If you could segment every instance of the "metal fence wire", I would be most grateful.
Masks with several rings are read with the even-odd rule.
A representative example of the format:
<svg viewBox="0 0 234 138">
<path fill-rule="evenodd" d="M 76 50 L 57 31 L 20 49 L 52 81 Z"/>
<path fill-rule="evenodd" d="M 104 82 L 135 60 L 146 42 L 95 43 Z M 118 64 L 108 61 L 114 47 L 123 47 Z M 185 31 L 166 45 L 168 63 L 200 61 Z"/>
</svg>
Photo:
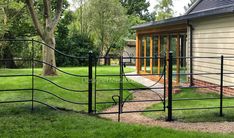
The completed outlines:
<svg viewBox="0 0 234 138">
<path fill-rule="evenodd" d="M 167 111 L 167 121 L 173 121 L 173 111 L 184 110 L 219 109 L 219 115 L 223 117 L 223 108 L 234 108 L 234 106 L 223 106 L 223 99 L 234 99 L 234 97 L 224 97 L 224 89 L 234 87 L 233 83 L 226 78 L 231 78 L 234 72 L 228 68 L 233 65 L 228 64 L 234 60 L 234 57 L 221 55 L 220 57 L 174 57 L 172 52 L 169 53 L 169 57 L 165 56 L 155 57 L 135 57 L 131 56 L 127 57 L 119 56 L 121 57 L 108 57 L 110 59 L 118 60 L 119 73 L 115 74 L 104 74 L 104 72 L 98 73 L 99 66 L 97 61 L 101 59 L 106 59 L 106 57 L 95 57 L 92 52 L 87 53 L 87 57 L 78 57 L 71 55 L 67 55 L 39 41 L 31 39 L 33 40 L 0 40 L 1 41 L 12 41 L 16 42 L 25 41 L 32 44 L 31 57 L 26 59 L 14 59 L 12 60 L 27 61 L 31 63 L 31 74 L 1 74 L 0 78 L 6 78 L 27 77 L 31 77 L 31 88 L 20 88 L 4 89 L 0 88 L 0 92 L 16 92 L 31 91 L 31 99 L 22 100 L 2 101 L 0 103 L 18 103 L 31 102 L 31 110 L 34 110 L 34 103 L 42 104 L 50 107 L 54 109 L 62 109 L 58 107 L 36 99 L 35 95 L 35 91 L 47 94 L 67 103 L 87 106 L 87 111 L 76 111 L 79 112 L 95 115 L 104 114 L 118 114 L 118 120 L 120 121 L 121 114 L 141 112 L 163 112 Z M 88 61 L 88 71 L 87 75 L 71 73 L 58 68 L 45 62 L 35 58 L 35 43 L 51 48 L 57 53 L 70 58 L 86 60 Z M 87 85 L 87 89 L 74 89 L 62 86 L 47 78 L 36 74 L 34 65 L 38 63 L 48 65 L 65 74 L 74 77 L 88 79 Z M 126 73 L 125 68 L 130 63 L 136 60 L 152 59 L 154 61 L 159 59 L 163 61 L 161 73 L 156 73 L 152 72 L 147 74 L 134 73 L 130 74 Z M 81 93 L 87 95 L 87 102 L 80 102 L 69 100 L 50 91 L 41 89 L 35 87 L 36 78 L 46 81 L 48 83 L 52 84 L 58 88 L 74 93 Z M 208 98 L 173 98 L 173 89 L 183 89 L 185 88 L 199 88 L 210 89 L 218 91 L 220 96 L 217 98 L 206 97 Z M 173 108 L 173 102 L 194 101 L 200 101 L 203 100 L 219 100 L 219 106 L 207 107 L 179 108 Z M 143 102 L 162 102 L 162 108 L 157 110 L 131 110 L 127 111 L 123 109 L 126 103 L 139 103 L 140 107 Z M 185 72 L 173 73 L 173 61 L 178 59 L 189 61 L 193 60 L 193 70 L 189 69 Z M 132 83 L 129 77 L 135 77 L 157 76 L 158 78 L 152 86 L 140 86 Z M 147 99 L 139 100 L 131 100 L 132 95 L 140 90 L 140 91 L 147 90 L 156 94 L 160 98 L 157 100 L 151 100 Z M 97 87 L 98 80 L 103 78 L 118 77 L 118 88 L 107 88 Z M 218 83 L 207 85 L 196 85 L 197 77 L 195 76 L 204 76 L 208 79 L 214 79 L 214 75 L 219 76 L 215 78 Z M 185 76 L 189 79 L 188 82 L 183 85 L 174 85 L 173 78 L 174 75 Z M 114 112 L 108 112 L 98 111 L 97 106 L 101 105 L 116 105 L 118 109 Z M 109 101 L 98 101 L 98 93 L 115 92 L 117 93 L 111 96 Z M 204 63 L 199 65 L 199 67 L 208 68 L 212 72 L 196 69 L 197 63 Z M 1 63 L 3 63 L 13 59 L 1 59 Z M 160 90 L 164 92 L 161 96 L 157 91 Z M 134 91 L 125 95 L 124 91 Z M 213 64 L 214 66 L 207 67 L 206 64 Z M 161 87 L 154 87 L 161 82 Z M 208 62 L 208 60 L 213 60 L 216 62 Z"/>
</svg>

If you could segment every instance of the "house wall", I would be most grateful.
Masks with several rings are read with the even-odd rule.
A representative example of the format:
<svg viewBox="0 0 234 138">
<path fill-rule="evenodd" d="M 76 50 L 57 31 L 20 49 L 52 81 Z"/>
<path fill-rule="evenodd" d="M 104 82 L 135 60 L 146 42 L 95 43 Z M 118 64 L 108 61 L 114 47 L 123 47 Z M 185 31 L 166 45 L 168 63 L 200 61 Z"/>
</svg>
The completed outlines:
<svg viewBox="0 0 234 138">
<path fill-rule="evenodd" d="M 220 57 L 221 55 L 228 56 L 234 56 L 234 14 L 229 14 L 227 15 L 217 16 L 199 19 L 200 20 L 196 20 L 189 22 L 194 26 L 192 43 L 193 45 L 193 57 Z M 194 58 L 193 61 L 193 73 L 220 73 L 220 58 Z M 195 79 L 218 85 L 220 84 L 220 75 L 206 75 L 200 76 L 194 75 Z M 224 59 L 224 73 L 234 73 L 234 58 L 230 60 Z M 233 85 L 234 87 L 234 74 L 225 74 L 224 77 L 224 86 Z M 188 28 L 187 46 L 191 47 L 190 46 L 190 29 Z M 187 55 L 190 55 L 190 48 L 187 49 Z M 187 62 L 189 68 L 191 62 Z"/>
</svg>

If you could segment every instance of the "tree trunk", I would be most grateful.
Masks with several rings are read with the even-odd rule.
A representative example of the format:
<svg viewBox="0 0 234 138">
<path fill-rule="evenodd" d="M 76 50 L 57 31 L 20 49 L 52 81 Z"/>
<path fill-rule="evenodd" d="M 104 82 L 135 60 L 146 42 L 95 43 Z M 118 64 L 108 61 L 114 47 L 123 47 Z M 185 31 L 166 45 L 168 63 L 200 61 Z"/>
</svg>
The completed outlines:
<svg viewBox="0 0 234 138">
<path fill-rule="evenodd" d="M 112 47 L 112 45 L 109 47 L 108 47 L 107 51 L 106 51 L 104 64 L 106 65 L 110 65 L 111 64 L 111 60 L 109 54 Z"/>
<path fill-rule="evenodd" d="M 104 65 L 109 66 L 111 64 L 111 60 L 109 56 L 110 55 L 106 55 L 104 61 Z"/>
<path fill-rule="evenodd" d="M 53 34 L 47 34 L 44 41 L 48 46 L 43 45 L 43 62 L 44 62 L 48 64 L 43 64 L 43 75 L 46 76 L 50 75 L 51 76 L 57 75 L 56 69 L 55 66 L 56 68 L 55 53 L 55 49 L 54 51 L 56 43 L 55 42 L 55 38 Z M 51 47 L 48 47 L 49 46 Z"/>
</svg>

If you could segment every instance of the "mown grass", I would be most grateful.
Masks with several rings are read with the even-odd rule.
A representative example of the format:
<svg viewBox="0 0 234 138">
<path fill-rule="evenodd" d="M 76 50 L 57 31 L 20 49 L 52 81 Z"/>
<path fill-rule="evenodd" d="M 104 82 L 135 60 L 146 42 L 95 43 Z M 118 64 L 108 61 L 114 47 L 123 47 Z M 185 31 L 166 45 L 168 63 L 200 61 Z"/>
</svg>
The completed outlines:
<svg viewBox="0 0 234 138">
<path fill-rule="evenodd" d="M 35 103 L 35 108 L 33 112 L 31 110 L 31 103 L 16 103 L 12 104 L 1 104 L 0 111 L 0 137 L 18 137 L 16 138 L 25 137 L 49 137 L 53 138 L 64 137 L 75 137 L 90 138 L 94 137 L 107 138 L 112 137 L 116 138 L 123 137 L 152 137 L 163 138 L 167 137 L 174 138 L 179 138 L 183 137 L 190 138 L 195 138 L 200 137 L 207 138 L 211 137 L 214 138 L 225 137 L 229 138 L 234 136 L 233 134 L 214 134 L 194 132 L 178 131 L 156 127 L 151 127 L 136 125 L 132 125 L 121 123 L 117 123 L 95 117 L 80 114 L 72 112 L 56 111 L 42 105 Z M 87 101 L 87 94 L 75 94 L 58 88 L 38 78 L 34 80 L 36 88 L 45 89 L 57 94 L 62 97 L 77 101 Z M 83 89 L 87 88 L 87 80 L 83 80 L 79 78 L 68 76 L 60 73 L 59 76 L 47 77 L 60 85 L 76 89 Z M 1 78 L 0 87 L 2 89 L 31 88 L 31 77 L 18 77 L 16 78 Z M 76 110 L 86 110 L 87 107 L 69 104 L 43 93 L 36 92 L 35 98 L 51 104 L 51 105 L 56 106 L 70 108 Z M 10 100 L 31 99 L 31 91 L 27 92 L 6 92 L 0 94 L 0 101 Z M 106 78 L 98 78 L 103 80 L 97 83 L 99 88 L 103 88 L 118 87 L 118 77 L 110 77 Z M 8 70 L 0 70 L 1 75 L 6 74 L 30 74 L 30 69 L 24 69 L 12 70 L 6 69 Z M 97 71 L 101 74 L 109 74 L 118 73 L 118 68 L 108 67 L 100 67 Z M 87 74 L 87 68 L 62 68 L 63 70 L 80 74 Z M 111 96 L 116 92 L 99 92 L 98 95 L 100 96 L 98 100 L 111 100 Z M 41 71 L 40 69 L 36 69 L 36 74 L 40 75 Z M 100 105 L 99 110 L 105 108 L 105 105 Z M 132 68 L 125 71 L 131 72 Z M 126 87 L 131 87 L 125 83 Z M 125 95 L 129 93 L 125 91 Z"/>
<path fill-rule="evenodd" d="M 87 103 L 88 97 L 88 92 L 74 92 L 62 89 L 38 77 L 34 77 L 34 88 L 48 91 L 70 101 Z M 88 77 L 76 77 L 64 74 L 58 71 L 58 76 L 45 77 L 48 79 L 59 85 L 60 85 L 66 88 L 77 90 L 88 90 Z M 36 100 L 44 102 L 53 106 L 75 110 L 80 111 L 87 111 L 87 105 L 80 105 L 72 104 L 63 101 L 53 96 L 39 91 L 35 91 L 34 98 Z M 0 84 L 0 88 L 4 90 L 9 89 L 22 89 L 26 88 L 32 89 L 32 76 L 27 77 L 1 78 Z M 0 93 L 0 101 L 13 100 L 32 100 L 32 92 L 30 89 L 29 91 L 13 92 L 4 92 Z M 119 79 L 118 75 L 113 77 L 98 77 L 96 83 L 97 81 L 97 89 L 119 89 Z M 114 91 L 97 91 L 97 102 L 112 102 L 112 95 L 118 95 L 120 91 L 116 90 Z M 1 75 L 24 74 L 31 74 L 33 70 L 29 69 L 1 69 L 0 72 Z M 119 67 L 97 67 L 97 74 L 119 74 Z M 88 67 L 80 67 L 78 68 L 61 68 L 62 70 L 70 73 L 84 75 L 88 75 Z M 103 109 L 112 105 L 113 104 L 97 104 L 97 110 L 99 111 Z M 35 69 L 35 75 L 41 76 L 41 69 Z M 124 84 L 126 88 L 130 88 L 133 86 L 129 85 L 124 79 Z M 135 70 L 129 68 L 125 68 L 125 72 L 131 72 Z M 128 91 L 124 91 L 124 96 L 126 96 L 130 93 Z M 134 85 L 139 85 L 139 83 Z"/>
<path fill-rule="evenodd" d="M 224 116 L 220 118 L 220 112 L 219 108 L 215 109 L 211 109 L 185 110 L 174 110 L 173 112 L 173 116 L 174 120 L 184 122 L 217 122 L 230 121 L 234 121 L 234 108 L 230 108 L 230 109 L 227 108 L 223 109 Z M 198 108 L 215 107 L 219 107 L 220 105 L 220 100 L 209 99 L 207 100 L 195 100 L 173 101 L 173 109 L 190 108 Z M 173 99 L 184 98 L 219 98 L 220 96 L 214 92 L 204 93 L 204 90 L 194 89 L 182 89 L 182 92 L 178 94 L 173 94 Z M 167 112 L 154 112 L 152 113 L 145 113 L 143 114 L 147 116 L 154 119 L 163 119 L 167 118 Z M 223 106 L 234 106 L 234 102 L 233 99 L 224 99 L 223 104 Z M 162 103 L 158 103 L 160 104 L 156 104 L 149 108 L 147 109 L 161 109 L 162 107 Z"/>
<path fill-rule="evenodd" d="M 158 127 L 151 127 L 136 125 L 131 125 L 123 123 L 117 123 L 95 117 L 93 117 L 72 112 L 55 111 L 47 108 L 43 106 L 37 105 L 34 112 L 30 112 L 30 105 L 26 104 L 13 104 L 0 107 L 0 137 L 18 137 L 16 138 L 25 137 L 23 138 L 32 137 L 36 138 L 39 137 L 48 137 L 53 138 L 68 137 L 91 138 L 131 138 L 135 137 L 140 138 L 176 138 L 195 138 L 199 137 L 206 138 L 218 138 L 222 137 L 226 138 L 230 138 L 234 136 L 233 134 L 215 134 L 195 132 L 177 131 L 171 129 L 167 129 Z"/>
</svg>

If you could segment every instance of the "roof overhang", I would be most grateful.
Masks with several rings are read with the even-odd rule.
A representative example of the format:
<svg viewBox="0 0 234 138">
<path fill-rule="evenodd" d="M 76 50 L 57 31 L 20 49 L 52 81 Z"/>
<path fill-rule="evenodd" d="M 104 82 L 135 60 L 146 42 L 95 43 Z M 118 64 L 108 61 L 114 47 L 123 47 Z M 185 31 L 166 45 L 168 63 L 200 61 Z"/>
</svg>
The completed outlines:
<svg viewBox="0 0 234 138">
<path fill-rule="evenodd" d="M 234 12 L 234 6 L 231 6 L 227 7 L 223 7 L 218 9 L 208 10 L 210 11 L 205 11 L 197 13 L 190 14 L 182 16 L 172 18 L 164 20 L 151 22 L 146 23 L 134 26 L 131 28 L 138 31 L 143 30 L 149 29 L 149 30 L 156 27 L 156 28 L 161 27 L 159 28 L 170 26 L 177 25 L 181 25 L 185 24 L 190 20 L 206 17 L 210 16 L 223 14 L 232 13 Z"/>
</svg>

